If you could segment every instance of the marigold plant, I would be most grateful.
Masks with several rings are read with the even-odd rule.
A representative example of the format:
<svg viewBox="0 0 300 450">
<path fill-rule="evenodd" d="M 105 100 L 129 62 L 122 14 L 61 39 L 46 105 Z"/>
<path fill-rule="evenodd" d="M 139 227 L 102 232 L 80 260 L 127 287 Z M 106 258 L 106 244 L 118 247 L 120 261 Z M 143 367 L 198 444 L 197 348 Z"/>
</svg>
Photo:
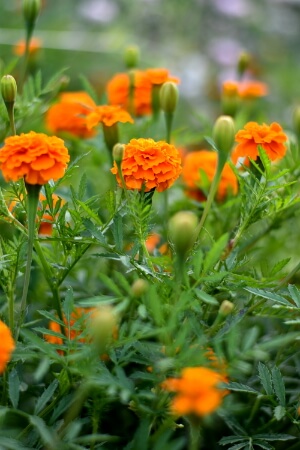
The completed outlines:
<svg viewBox="0 0 300 450">
<path fill-rule="evenodd" d="M 5 141 L 5 145 L 0 151 L 0 168 L 6 181 L 16 181 L 23 177 L 28 184 L 36 184 L 41 185 L 46 184 L 50 179 L 57 180 L 63 176 L 70 158 L 66 147 L 63 140 L 55 136 L 50 137 L 42 133 L 36 133 L 32 131 L 28 133 L 9 137 Z"/>
<path fill-rule="evenodd" d="M 5 323 L 0 320 L 0 373 L 1 375 L 4 371 L 8 362 L 10 361 L 12 352 L 14 351 L 15 347 L 15 343 L 10 330 L 9 328 Z"/>
<path fill-rule="evenodd" d="M 243 130 L 238 131 L 235 137 L 235 139 L 238 144 L 235 150 L 235 157 L 241 157 L 246 156 L 254 160 L 256 160 L 259 155 L 259 145 L 263 148 L 268 156 L 273 161 L 283 158 L 286 152 L 286 148 L 285 143 L 288 139 L 282 128 L 278 123 L 274 122 L 270 126 L 265 124 L 260 125 L 255 122 L 248 122 L 245 126 Z"/>
<path fill-rule="evenodd" d="M 171 186 L 179 176 L 181 172 L 181 159 L 178 151 L 174 146 L 162 141 L 157 142 L 152 139 L 147 139 L 141 138 L 139 139 L 133 139 L 125 146 L 124 155 L 121 165 L 122 172 L 125 184 L 127 189 L 136 189 L 141 190 L 144 186 L 145 192 L 155 189 L 160 193 Z M 119 185 L 123 186 L 118 171 L 117 164 L 114 162 L 114 166 L 111 170 L 112 174 L 116 174 Z"/>
<path fill-rule="evenodd" d="M 166 82 L 169 81 L 176 82 L 174 83 L 179 83 L 179 78 L 171 76 L 168 69 L 164 68 L 150 68 L 146 70 L 146 74 L 147 74 L 150 80 L 152 85 L 161 85 Z"/>
<path fill-rule="evenodd" d="M 102 106 L 97 106 L 94 110 L 87 115 L 86 120 L 87 128 L 89 129 L 93 128 L 100 123 L 104 123 L 102 124 L 109 127 L 119 122 L 125 123 L 128 122 L 132 123 L 134 122 L 132 118 L 128 112 L 119 106 L 115 105 L 100 105 Z"/>
<path fill-rule="evenodd" d="M 42 46 L 42 42 L 39 38 L 35 37 L 34 37 L 30 39 L 29 48 L 29 55 L 32 56 L 36 54 L 41 48 Z M 25 40 L 22 39 L 16 43 L 13 49 L 14 54 L 20 56 L 24 55 L 26 46 L 25 44 Z"/>
</svg>

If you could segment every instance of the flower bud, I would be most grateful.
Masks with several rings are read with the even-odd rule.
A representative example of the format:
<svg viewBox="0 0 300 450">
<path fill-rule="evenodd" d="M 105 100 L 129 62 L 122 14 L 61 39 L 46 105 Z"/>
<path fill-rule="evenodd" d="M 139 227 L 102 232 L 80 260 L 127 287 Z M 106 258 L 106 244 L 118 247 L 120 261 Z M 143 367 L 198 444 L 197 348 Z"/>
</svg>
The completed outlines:
<svg viewBox="0 0 300 450">
<path fill-rule="evenodd" d="M 233 120 L 231 116 L 221 115 L 216 121 L 213 128 L 213 134 L 212 132 L 213 139 L 219 152 L 223 153 L 224 155 L 228 155 L 231 150 L 234 143 L 235 137 L 235 125 Z"/>
<path fill-rule="evenodd" d="M 115 336 L 117 329 L 117 322 L 118 324 L 117 316 L 115 312 L 113 307 L 109 305 L 100 305 L 91 312 L 90 319 L 90 327 L 93 340 L 100 352 L 103 352 L 110 343 Z"/>
<path fill-rule="evenodd" d="M 182 211 L 177 213 L 170 219 L 168 228 L 169 232 L 169 236 L 175 247 L 175 249 L 179 256 L 185 255 L 193 245 L 196 238 L 197 234 L 198 217 L 193 212 L 187 211 Z"/>
<path fill-rule="evenodd" d="M 115 163 L 119 164 L 122 162 L 124 154 L 124 145 L 119 143 L 118 143 L 114 145 L 112 153 L 113 155 L 113 159 L 117 162 Z"/>
<path fill-rule="evenodd" d="M 299 138 L 300 134 L 300 105 L 297 105 L 294 110 L 293 113 L 293 123 L 295 132 Z"/>
<path fill-rule="evenodd" d="M 224 300 L 221 304 L 219 309 L 219 313 L 222 317 L 226 317 L 232 312 L 234 308 L 234 304 L 231 302 L 227 300 Z"/>
<path fill-rule="evenodd" d="M 175 110 L 177 105 L 178 99 L 178 89 L 176 83 L 169 81 L 163 84 L 160 89 L 160 105 L 162 109 L 165 113 L 174 113 Z"/>
<path fill-rule="evenodd" d="M 15 80 L 13 76 L 9 75 L 4 75 L 6 76 L 3 76 L 0 83 L 1 85 L 1 93 L 5 104 L 10 103 L 14 103 L 16 99 L 17 93 L 17 85 Z"/>
<path fill-rule="evenodd" d="M 138 279 L 134 281 L 131 287 L 132 295 L 135 297 L 139 298 L 143 296 L 148 290 L 149 288 L 149 282 L 141 278 L 138 278 Z"/>
<path fill-rule="evenodd" d="M 23 0 L 23 13 L 25 20 L 26 23 L 29 28 L 33 29 L 36 20 L 40 11 L 41 7 L 41 0 Z"/>
<path fill-rule="evenodd" d="M 136 46 L 130 46 L 126 48 L 124 54 L 124 61 L 127 68 L 130 69 L 137 67 L 139 60 L 140 56 L 140 52 L 138 47 Z"/>
<path fill-rule="evenodd" d="M 237 68 L 239 75 L 242 76 L 249 67 L 251 60 L 251 55 L 247 52 L 241 52 L 238 59 Z"/>
</svg>

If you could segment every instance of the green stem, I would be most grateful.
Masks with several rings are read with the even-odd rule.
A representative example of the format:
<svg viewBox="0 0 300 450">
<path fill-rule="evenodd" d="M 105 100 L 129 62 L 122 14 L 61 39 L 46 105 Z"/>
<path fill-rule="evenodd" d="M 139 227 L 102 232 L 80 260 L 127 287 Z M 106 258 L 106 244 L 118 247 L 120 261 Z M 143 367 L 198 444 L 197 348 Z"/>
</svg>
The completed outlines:
<svg viewBox="0 0 300 450">
<path fill-rule="evenodd" d="M 196 418 L 191 418 L 187 421 L 189 422 L 190 430 L 190 438 L 188 450 L 199 450 L 200 447 L 201 431 L 199 420 Z"/>
<path fill-rule="evenodd" d="M 14 102 L 6 102 L 6 107 L 8 114 L 9 120 L 10 122 L 11 132 L 13 136 L 16 135 L 16 130 L 14 118 Z"/>
<path fill-rule="evenodd" d="M 171 140 L 171 136 L 173 120 L 174 114 L 172 113 L 165 113 L 166 132 L 166 142 L 170 144 Z"/>
<path fill-rule="evenodd" d="M 279 290 L 282 287 L 300 270 L 300 262 L 299 262 L 286 277 L 282 279 L 280 283 L 279 283 L 275 289 L 275 291 Z"/>
<path fill-rule="evenodd" d="M 20 328 L 24 320 L 26 307 L 27 297 L 30 279 L 31 266 L 32 260 L 33 250 L 33 246 L 35 234 L 35 225 L 36 215 L 39 197 L 39 194 L 41 187 L 40 185 L 34 185 L 26 184 L 27 194 L 27 207 L 28 229 L 28 244 L 27 259 L 25 271 L 25 276 L 24 280 L 23 291 L 21 301 L 20 310 L 18 323 L 16 328 L 15 339 L 17 340 L 19 334 Z"/>
</svg>

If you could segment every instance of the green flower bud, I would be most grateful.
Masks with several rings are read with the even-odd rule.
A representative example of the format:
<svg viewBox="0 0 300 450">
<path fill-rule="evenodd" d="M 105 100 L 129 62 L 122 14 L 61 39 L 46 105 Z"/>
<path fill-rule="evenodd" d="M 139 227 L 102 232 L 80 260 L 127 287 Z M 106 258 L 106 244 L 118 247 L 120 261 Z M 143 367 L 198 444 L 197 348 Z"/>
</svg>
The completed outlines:
<svg viewBox="0 0 300 450">
<path fill-rule="evenodd" d="M 100 353 L 106 350 L 106 348 L 112 341 L 117 332 L 118 326 L 118 318 L 116 313 L 114 309 L 111 305 L 101 305 L 96 308 L 90 313 L 90 330 L 94 341 Z"/>
<path fill-rule="evenodd" d="M 114 145 L 112 153 L 113 155 L 113 159 L 117 162 L 115 163 L 119 164 L 122 162 L 124 154 L 124 145 L 119 143 L 118 143 Z"/>
<path fill-rule="evenodd" d="M 31 27 L 32 29 L 37 18 L 41 8 L 41 0 L 23 0 L 23 13 L 27 26 Z"/>
<path fill-rule="evenodd" d="M 234 121 L 231 116 L 221 115 L 216 121 L 214 125 L 213 130 L 212 136 L 218 150 L 224 155 L 228 155 L 230 152 L 234 143 L 235 137 L 235 126 Z"/>
<path fill-rule="evenodd" d="M 4 75 L 6 76 L 3 76 L 0 83 L 1 85 L 1 93 L 5 104 L 10 103 L 14 103 L 16 99 L 17 93 L 17 85 L 15 80 L 13 76 L 9 75 Z"/>
<path fill-rule="evenodd" d="M 140 51 L 138 47 L 136 46 L 130 46 L 126 48 L 124 54 L 124 61 L 127 68 L 130 69 L 137 67 L 139 61 L 140 55 Z"/>
<path fill-rule="evenodd" d="M 293 113 L 293 123 L 295 132 L 299 138 L 300 134 L 300 105 L 297 105 L 294 110 Z"/>
<path fill-rule="evenodd" d="M 141 278 L 138 278 L 138 279 L 134 281 L 131 287 L 131 291 L 133 296 L 139 298 L 143 296 L 148 290 L 149 288 L 149 282 Z"/>
<path fill-rule="evenodd" d="M 190 249 L 193 245 L 197 236 L 197 232 L 198 218 L 193 212 L 187 211 L 182 211 L 177 213 L 170 219 L 168 228 L 170 240 L 174 243 L 175 249 L 179 256 L 184 256 Z"/>
<path fill-rule="evenodd" d="M 234 308 L 234 304 L 231 302 L 227 300 L 224 300 L 221 304 L 219 310 L 219 314 L 223 317 L 227 317 L 232 312 Z"/>
<path fill-rule="evenodd" d="M 174 113 L 175 110 L 177 105 L 179 93 L 178 95 L 178 89 L 176 83 L 168 81 L 163 84 L 160 89 L 160 105 L 162 109 L 165 113 Z"/>
<path fill-rule="evenodd" d="M 251 60 L 251 55 L 247 52 L 241 52 L 238 59 L 237 68 L 239 75 L 242 76 L 248 68 L 250 64 Z"/>
</svg>

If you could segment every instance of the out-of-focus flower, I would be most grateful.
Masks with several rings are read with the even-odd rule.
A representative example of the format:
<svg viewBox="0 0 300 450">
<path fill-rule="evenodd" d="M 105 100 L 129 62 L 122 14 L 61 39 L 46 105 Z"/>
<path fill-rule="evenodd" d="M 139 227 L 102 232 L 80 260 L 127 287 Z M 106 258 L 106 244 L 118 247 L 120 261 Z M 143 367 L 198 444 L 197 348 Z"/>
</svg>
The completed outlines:
<svg viewBox="0 0 300 450">
<path fill-rule="evenodd" d="M 178 151 L 174 146 L 169 144 L 164 141 L 156 141 L 149 139 L 139 138 L 141 139 L 133 139 L 125 146 L 123 159 L 121 165 L 122 172 L 125 184 L 127 189 L 145 189 L 145 193 L 155 188 L 160 193 L 171 186 L 179 176 L 181 172 L 181 159 Z M 111 170 L 112 174 L 116 174 L 119 185 L 122 186 L 122 183 L 118 173 L 117 165 L 114 162 L 114 166 Z"/>
<path fill-rule="evenodd" d="M 268 88 L 267 84 L 259 81 L 251 80 L 235 81 L 228 80 L 222 83 L 222 96 L 233 97 L 238 96 L 242 99 L 252 99 L 266 96 L 268 93 Z"/>
<path fill-rule="evenodd" d="M 41 185 L 46 184 L 50 179 L 57 180 L 63 176 L 70 158 L 66 147 L 63 140 L 55 136 L 50 137 L 42 133 L 36 133 L 32 131 L 24 134 L 12 136 L 5 139 L 5 144 L 0 151 L 0 168 L 6 181 L 16 181 L 23 177 L 26 183 L 34 185 Z"/>
<path fill-rule="evenodd" d="M 46 125 L 49 130 L 54 133 L 67 133 L 80 138 L 88 138 L 95 135 L 95 130 L 88 128 L 86 121 L 86 116 L 92 112 L 96 107 L 96 105 L 92 98 L 84 91 L 79 91 L 75 92 L 66 92 L 61 94 L 58 102 L 50 107 L 46 115 Z"/>
<path fill-rule="evenodd" d="M 40 50 L 42 46 L 42 41 L 38 38 L 34 37 L 30 39 L 29 48 L 29 55 L 32 56 L 36 55 L 39 50 Z M 13 49 L 14 54 L 20 56 L 24 55 L 25 51 L 25 40 L 19 40 L 15 45 Z"/>
<path fill-rule="evenodd" d="M 128 112 L 121 107 L 116 105 L 100 105 L 102 106 L 97 106 L 94 110 L 89 113 L 86 118 L 87 128 L 89 129 L 93 128 L 99 124 L 99 123 L 103 123 L 103 125 L 109 127 L 119 122 L 123 123 L 128 122 L 133 123 L 134 121 Z"/>
<path fill-rule="evenodd" d="M 260 125 L 255 122 L 248 122 L 245 126 L 243 130 L 238 131 L 235 137 L 236 142 L 238 142 L 235 152 L 236 157 L 241 157 L 245 156 L 250 158 L 256 160 L 259 155 L 258 147 L 261 146 L 272 161 L 283 158 L 286 152 L 286 148 L 285 143 L 288 139 L 282 128 L 278 123 L 274 122 L 270 126 L 265 124 Z"/>
<path fill-rule="evenodd" d="M 10 360 L 11 359 L 11 355 L 15 348 L 15 343 L 10 330 L 8 326 L 3 322 L 0 319 L 0 374 L 2 374 L 5 370 L 7 364 Z"/>
<path fill-rule="evenodd" d="M 194 414 L 201 417 L 212 413 L 220 406 L 227 391 L 218 387 L 219 383 L 228 382 L 225 376 L 211 369 L 204 367 L 188 367 L 183 369 L 179 378 L 169 378 L 161 385 L 164 389 L 175 393 L 175 395 L 171 402 L 171 410 L 173 414 L 178 416 L 190 414 Z"/>
<path fill-rule="evenodd" d="M 113 105 L 118 105 L 137 116 L 147 115 L 151 114 L 151 89 L 152 87 L 151 82 L 146 72 L 138 70 L 132 70 L 130 74 L 124 73 L 118 73 L 108 82 L 107 87 L 108 102 Z"/>
<path fill-rule="evenodd" d="M 210 183 L 213 179 L 216 171 L 218 154 L 214 152 L 206 150 L 199 150 L 201 151 L 191 152 L 186 155 L 183 166 L 182 175 L 183 180 L 186 187 L 186 192 L 188 196 L 202 202 L 206 198 L 201 188 L 204 184 L 205 181 L 201 172 L 203 172 Z M 228 193 L 237 194 L 238 188 L 238 181 L 233 171 L 228 163 L 226 163 L 223 169 L 217 193 L 217 199 L 220 201 L 224 200 Z"/>
<path fill-rule="evenodd" d="M 149 78 L 152 85 L 161 85 L 166 82 L 169 81 L 176 83 L 176 84 L 180 82 L 179 78 L 171 76 L 168 69 L 164 68 L 150 68 L 146 70 L 146 73 Z"/>
<path fill-rule="evenodd" d="M 161 243 L 162 238 L 159 234 L 155 233 L 153 233 L 148 236 L 145 242 L 146 247 L 148 251 L 148 252 L 152 254 L 156 250 L 162 255 L 163 255 L 167 254 L 169 249 L 167 243 Z"/>
</svg>

